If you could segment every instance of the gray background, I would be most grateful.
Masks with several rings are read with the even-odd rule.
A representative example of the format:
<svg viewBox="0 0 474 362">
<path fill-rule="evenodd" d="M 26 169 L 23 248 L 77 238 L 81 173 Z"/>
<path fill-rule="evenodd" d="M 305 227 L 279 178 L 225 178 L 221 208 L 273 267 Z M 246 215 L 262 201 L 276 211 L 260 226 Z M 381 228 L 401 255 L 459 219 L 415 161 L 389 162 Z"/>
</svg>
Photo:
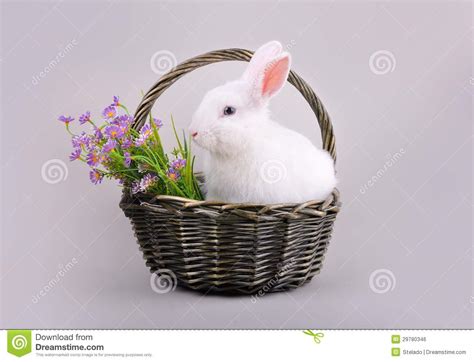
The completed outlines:
<svg viewBox="0 0 474 362">
<path fill-rule="evenodd" d="M 472 41 L 471 4 L 467 2 L 260 2 L 178 3 L 61 1 L 57 2 L 2 2 L 2 79 L 2 139 L 1 148 L 2 186 L 1 301 L 0 328 L 472 328 L 472 255 Z M 206 296 L 180 289 L 161 295 L 150 289 L 150 277 L 136 245 L 129 223 L 118 207 L 120 189 L 110 182 L 94 187 L 88 180 L 86 165 L 69 162 L 70 141 L 56 116 L 64 113 L 78 115 L 88 109 L 97 115 L 117 94 L 133 110 L 139 102 L 141 89 L 146 91 L 158 78 L 149 63 L 154 53 L 168 49 L 180 61 L 209 50 L 230 47 L 254 48 L 271 39 L 279 39 L 293 53 L 294 69 L 310 83 L 323 100 L 332 117 L 337 137 L 340 188 L 344 203 L 322 272 L 309 285 L 291 292 L 268 295 L 253 303 L 250 297 Z M 168 147 L 172 145 L 168 114 L 173 113 L 179 128 L 185 128 L 204 91 L 240 74 L 244 67 L 242 63 L 224 63 L 201 69 L 181 80 L 158 101 L 154 113 L 168 122 L 162 130 Z M 319 130 L 309 108 L 293 88 L 287 86 L 271 106 L 276 118 L 319 143 Z M 40 170 L 51 159 L 64 160 L 67 169 L 55 184 L 45 182 Z M 370 57 L 383 49 L 393 55 L 386 70 L 369 66 Z M 72 259 L 77 261 L 42 298 L 34 298 Z M 381 268 L 389 271 L 388 285 L 370 285 L 370 277 L 381 275 Z M 50 63 L 65 47 L 70 51 L 51 67 Z M 49 72 L 37 82 L 32 79 L 47 67 Z"/>
</svg>

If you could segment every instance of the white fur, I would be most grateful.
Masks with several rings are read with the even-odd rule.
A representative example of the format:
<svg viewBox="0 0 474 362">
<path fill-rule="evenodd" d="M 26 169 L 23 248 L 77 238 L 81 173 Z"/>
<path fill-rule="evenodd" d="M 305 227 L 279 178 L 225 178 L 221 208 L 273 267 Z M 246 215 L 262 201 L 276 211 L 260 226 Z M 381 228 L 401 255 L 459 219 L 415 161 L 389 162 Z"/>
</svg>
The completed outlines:
<svg viewBox="0 0 474 362">
<path fill-rule="evenodd" d="M 193 117 L 190 127 L 190 134 L 198 133 L 193 139 L 198 145 L 207 150 L 204 169 L 207 193 L 206 199 L 226 202 L 268 204 L 283 203 L 298 203 L 314 200 L 324 200 L 331 192 L 337 183 L 335 175 L 333 160 L 327 152 L 314 146 L 308 138 L 271 120 L 268 110 L 268 100 L 276 94 L 286 82 L 291 61 L 290 54 L 281 51 L 281 44 L 277 42 L 270 42 L 261 47 L 254 55 L 247 69 L 241 79 L 227 83 L 208 92 Z M 223 115 L 223 109 L 227 106 L 235 107 L 236 113 L 230 116 Z M 265 92 L 263 85 L 270 76 L 272 86 Z"/>
</svg>

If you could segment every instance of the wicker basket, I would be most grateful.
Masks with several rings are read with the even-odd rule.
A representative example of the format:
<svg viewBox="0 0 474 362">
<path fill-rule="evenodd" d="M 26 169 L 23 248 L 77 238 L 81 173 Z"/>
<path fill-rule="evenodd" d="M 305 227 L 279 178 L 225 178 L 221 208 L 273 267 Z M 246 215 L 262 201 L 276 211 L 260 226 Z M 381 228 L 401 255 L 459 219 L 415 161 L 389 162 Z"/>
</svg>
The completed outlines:
<svg viewBox="0 0 474 362">
<path fill-rule="evenodd" d="M 320 271 L 330 238 L 336 216 L 340 208 L 339 195 L 337 189 L 324 202 L 310 201 L 300 204 L 257 205 L 247 204 L 227 204 L 219 202 L 199 201 L 171 196 L 131 195 L 128 189 L 124 191 L 120 206 L 131 222 L 147 265 L 153 273 L 159 274 L 163 271 L 174 274 L 180 286 L 207 292 L 224 292 L 249 294 L 280 291 L 300 286 L 308 282 Z M 143 126 L 156 99 L 170 86 L 185 74 L 203 66 L 216 62 L 234 60 L 249 61 L 253 53 L 243 49 L 228 49 L 210 52 L 193 58 L 182 63 L 163 76 L 145 95 L 136 112 L 134 128 L 138 130 Z M 309 85 L 291 70 L 288 80 L 305 98 L 314 112 L 320 125 L 324 148 L 336 159 L 335 142 L 332 126 L 327 112 Z"/>
</svg>

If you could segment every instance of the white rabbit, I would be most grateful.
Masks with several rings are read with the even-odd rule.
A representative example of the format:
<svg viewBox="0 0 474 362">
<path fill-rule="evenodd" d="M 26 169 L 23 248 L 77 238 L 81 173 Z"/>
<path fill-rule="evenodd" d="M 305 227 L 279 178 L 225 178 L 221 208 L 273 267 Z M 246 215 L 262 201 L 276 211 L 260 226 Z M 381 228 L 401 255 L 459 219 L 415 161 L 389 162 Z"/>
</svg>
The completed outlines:
<svg viewBox="0 0 474 362">
<path fill-rule="evenodd" d="M 204 168 L 205 184 L 207 191 L 206 199 L 234 203 L 274 204 L 279 203 L 300 203 L 312 200 L 324 200 L 331 192 L 337 183 L 335 175 L 334 163 L 329 153 L 314 146 L 308 138 L 273 121 L 269 116 L 268 101 L 279 92 L 286 82 L 289 73 L 291 60 L 290 54 L 282 51 L 280 42 L 273 41 L 264 45 L 255 52 L 246 70 L 241 78 L 227 83 L 208 92 L 193 116 L 189 130 L 195 142 L 207 151 Z"/>
</svg>

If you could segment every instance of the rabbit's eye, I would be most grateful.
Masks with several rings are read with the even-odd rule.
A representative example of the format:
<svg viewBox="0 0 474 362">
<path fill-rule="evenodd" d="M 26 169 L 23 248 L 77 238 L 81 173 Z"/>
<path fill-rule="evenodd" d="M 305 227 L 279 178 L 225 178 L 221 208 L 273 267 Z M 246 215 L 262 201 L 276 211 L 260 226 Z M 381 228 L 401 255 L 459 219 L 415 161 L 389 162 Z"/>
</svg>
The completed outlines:
<svg viewBox="0 0 474 362">
<path fill-rule="evenodd" d="M 230 106 L 226 106 L 224 109 L 223 114 L 227 116 L 235 114 L 236 110 L 234 107 Z"/>
</svg>

